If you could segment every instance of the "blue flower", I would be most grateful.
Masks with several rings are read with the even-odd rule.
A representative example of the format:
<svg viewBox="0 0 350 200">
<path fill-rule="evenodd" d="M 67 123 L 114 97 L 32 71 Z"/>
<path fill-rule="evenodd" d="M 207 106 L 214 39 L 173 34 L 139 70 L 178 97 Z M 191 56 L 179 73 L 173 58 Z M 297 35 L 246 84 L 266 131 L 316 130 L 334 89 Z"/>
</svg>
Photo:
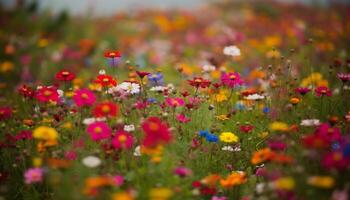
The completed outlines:
<svg viewBox="0 0 350 200">
<path fill-rule="evenodd" d="M 199 136 L 204 137 L 205 137 L 209 134 L 211 133 L 207 130 L 200 130 L 199 132 Z"/>
<path fill-rule="evenodd" d="M 245 109 L 245 105 L 241 102 L 237 102 L 235 106 L 236 109 L 239 110 L 244 110 Z"/>
<path fill-rule="evenodd" d="M 211 134 L 210 133 L 206 135 L 206 141 L 209 142 L 216 142 L 214 143 L 218 142 L 218 138 L 219 139 L 217 135 Z"/>
<path fill-rule="evenodd" d="M 149 98 L 146 100 L 150 103 L 156 103 L 158 101 L 154 98 Z"/>
<path fill-rule="evenodd" d="M 343 151 L 343 155 L 346 157 L 350 156 L 350 144 L 347 144 L 344 149 Z"/>
<path fill-rule="evenodd" d="M 164 79 L 163 80 L 163 76 L 162 74 L 158 72 L 159 73 L 150 74 L 147 76 L 149 81 L 149 84 L 154 86 L 157 85 L 163 85 Z"/>
<path fill-rule="evenodd" d="M 270 108 L 268 107 L 264 107 L 262 111 L 264 111 L 262 112 L 266 114 L 270 112 Z"/>
</svg>

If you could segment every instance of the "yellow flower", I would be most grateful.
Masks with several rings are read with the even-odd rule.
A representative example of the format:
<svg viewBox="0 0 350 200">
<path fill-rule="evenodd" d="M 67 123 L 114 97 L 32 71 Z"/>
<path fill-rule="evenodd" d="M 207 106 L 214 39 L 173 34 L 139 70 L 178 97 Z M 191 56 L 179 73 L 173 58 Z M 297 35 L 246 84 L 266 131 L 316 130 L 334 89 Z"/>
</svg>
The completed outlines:
<svg viewBox="0 0 350 200">
<path fill-rule="evenodd" d="M 214 95 L 214 101 L 219 102 L 226 101 L 228 99 L 227 95 L 227 91 L 225 90 L 220 90 L 218 94 Z"/>
<path fill-rule="evenodd" d="M 42 48 L 47 46 L 49 43 L 48 39 L 44 38 L 40 39 L 38 42 L 38 46 Z"/>
<path fill-rule="evenodd" d="M 37 157 L 33 158 L 32 162 L 34 167 L 40 167 L 42 164 L 42 159 L 40 157 Z"/>
<path fill-rule="evenodd" d="M 155 188 L 151 189 L 149 195 L 150 193 L 150 199 L 153 200 L 166 200 L 170 198 L 173 194 L 173 191 L 167 188 L 163 188 L 165 187 L 161 188 Z"/>
<path fill-rule="evenodd" d="M 130 193 L 126 192 L 119 192 L 117 193 L 116 193 L 113 195 L 112 200 L 132 200 L 134 199 L 132 195 Z"/>
<path fill-rule="evenodd" d="M 56 130 L 53 128 L 45 126 L 41 126 L 37 128 L 33 131 L 33 137 L 37 139 L 46 140 L 56 140 L 58 138 L 58 134 Z"/>
<path fill-rule="evenodd" d="M 71 122 L 67 122 L 61 125 L 61 127 L 65 129 L 72 129 L 73 128 L 73 124 Z"/>
<path fill-rule="evenodd" d="M 223 121 L 228 120 L 229 119 L 228 115 L 219 115 L 215 117 L 218 118 L 216 119 Z"/>
<path fill-rule="evenodd" d="M 265 132 L 267 131 L 263 132 L 262 132 L 257 135 L 261 138 L 266 138 L 269 134 L 269 132 Z"/>
<path fill-rule="evenodd" d="M 222 133 L 221 133 L 219 137 L 221 139 L 219 140 L 227 143 L 237 142 L 239 139 L 236 135 L 231 132 L 224 132 Z"/>
<path fill-rule="evenodd" d="M 270 130 L 274 131 L 278 131 L 285 132 L 289 130 L 289 128 L 287 124 L 283 122 L 279 122 L 277 121 L 270 124 Z"/>
<path fill-rule="evenodd" d="M 290 103 L 294 105 L 296 105 L 301 101 L 300 98 L 296 97 L 293 97 L 290 99 Z"/>
<path fill-rule="evenodd" d="M 14 66 L 14 64 L 12 62 L 6 61 L 2 63 L 0 69 L 1 72 L 5 73 L 13 70 Z"/>
<path fill-rule="evenodd" d="M 290 190 L 294 189 L 295 186 L 295 182 L 293 178 L 291 177 L 284 177 L 280 178 L 275 181 L 274 180 L 274 185 L 277 189 Z"/>
<path fill-rule="evenodd" d="M 335 182 L 333 178 L 329 176 L 312 176 L 307 179 L 307 183 L 310 185 L 322 188 L 330 188 L 334 186 Z"/>
</svg>

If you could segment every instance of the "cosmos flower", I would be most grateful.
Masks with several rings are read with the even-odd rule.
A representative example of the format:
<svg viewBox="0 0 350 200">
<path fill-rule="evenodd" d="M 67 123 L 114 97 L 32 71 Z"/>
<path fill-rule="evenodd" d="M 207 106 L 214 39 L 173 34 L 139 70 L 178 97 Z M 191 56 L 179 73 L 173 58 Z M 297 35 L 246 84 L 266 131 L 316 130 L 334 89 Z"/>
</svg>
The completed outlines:
<svg viewBox="0 0 350 200">
<path fill-rule="evenodd" d="M 156 86 L 163 85 L 164 80 L 163 78 L 163 74 L 159 72 L 157 73 L 147 75 L 148 80 L 150 85 Z"/>
<path fill-rule="evenodd" d="M 123 131 L 118 131 L 115 135 L 112 141 L 112 144 L 114 148 L 119 150 L 120 149 L 128 149 L 132 148 L 134 139 L 133 140 L 133 136 L 127 132 Z"/>
<path fill-rule="evenodd" d="M 205 88 L 209 87 L 209 86 L 211 82 L 208 80 L 204 79 L 201 77 L 194 77 L 192 80 L 188 80 L 189 84 L 194 87 L 197 88 Z"/>
<path fill-rule="evenodd" d="M 80 107 L 85 106 L 91 106 L 95 103 L 96 99 L 96 97 L 92 91 L 88 89 L 79 89 L 75 91 L 73 96 L 72 98 L 76 105 Z"/>
<path fill-rule="evenodd" d="M 186 123 L 191 121 L 191 119 L 186 117 L 184 114 L 178 114 L 176 117 L 177 120 L 182 123 Z"/>
<path fill-rule="evenodd" d="M 97 84 L 98 84 L 103 87 L 109 87 L 116 86 L 117 84 L 117 82 L 112 76 L 108 75 L 98 75 L 94 82 Z"/>
<path fill-rule="evenodd" d="M 40 102 L 45 103 L 50 102 L 54 102 L 58 103 L 59 101 L 59 94 L 56 87 L 50 86 L 43 86 L 39 88 L 38 88 L 36 92 L 35 98 Z"/>
<path fill-rule="evenodd" d="M 58 72 L 57 72 L 55 76 L 56 80 L 61 81 L 66 81 L 64 82 L 71 81 L 75 78 L 75 74 L 71 72 L 68 70 L 62 70 Z"/>
<path fill-rule="evenodd" d="M 183 106 L 185 103 L 183 99 L 181 98 L 171 98 L 169 97 L 165 99 L 166 104 L 171 107 L 175 108 L 176 107 Z"/>
<path fill-rule="evenodd" d="M 153 147 L 159 144 L 169 143 L 172 139 L 172 136 L 169 130 L 169 128 L 167 124 L 163 122 L 157 117 L 148 117 L 141 125 L 141 126 L 145 134 L 145 136 L 143 139 L 142 144 L 147 147 Z"/>
<path fill-rule="evenodd" d="M 111 102 L 103 102 L 98 104 L 97 104 L 92 111 L 93 115 L 98 118 L 101 117 L 114 117 L 118 115 L 119 109 L 118 105 Z"/>
<path fill-rule="evenodd" d="M 87 131 L 93 141 L 97 141 L 109 138 L 111 137 L 111 130 L 107 123 L 103 122 L 95 122 L 90 124 L 89 124 L 87 128 Z"/>
<path fill-rule="evenodd" d="M 240 78 L 240 77 L 239 73 L 235 72 L 231 72 L 229 73 L 223 73 L 221 76 L 221 80 L 222 84 L 230 88 L 234 88 L 236 86 L 242 85 L 243 83 L 243 82 Z"/>
<path fill-rule="evenodd" d="M 315 90 L 316 94 L 316 96 L 320 97 L 323 96 L 331 96 L 332 94 L 331 90 L 327 87 L 325 86 L 319 86 L 321 87 L 317 87 Z"/>
<path fill-rule="evenodd" d="M 12 114 L 13 111 L 12 111 L 11 107 L 5 106 L 4 107 L 0 107 L 0 120 L 3 120 L 11 118 Z"/>
<path fill-rule="evenodd" d="M 223 52 L 224 55 L 236 57 L 236 56 L 240 56 L 241 54 L 241 53 L 240 49 L 236 46 L 232 45 L 233 46 L 228 46 L 224 47 Z"/>
<path fill-rule="evenodd" d="M 43 181 L 43 169 L 41 168 L 31 168 L 27 170 L 24 175 L 25 181 L 26 184 L 39 183 Z"/>
<path fill-rule="evenodd" d="M 118 91 L 119 90 L 123 90 L 128 94 L 138 94 L 140 91 L 140 85 L 136 83 L 127 82 L 123 82 L 117 86 L 116 85 Z"/>
</svg>

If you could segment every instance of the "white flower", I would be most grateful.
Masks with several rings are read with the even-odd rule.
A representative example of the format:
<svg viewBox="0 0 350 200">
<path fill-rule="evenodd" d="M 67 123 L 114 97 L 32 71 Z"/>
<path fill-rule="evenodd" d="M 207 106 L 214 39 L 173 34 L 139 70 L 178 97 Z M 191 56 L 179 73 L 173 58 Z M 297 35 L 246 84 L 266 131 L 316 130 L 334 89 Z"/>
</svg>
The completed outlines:
<svg viewBox="0 0 350 200">
<path fill-rule="evenodd" d="M 141 156 L 141 147 L 138 145 L 135 149 L 133 155 L 136 156 Z"/>
<path fill-rule="evenodd" d="M 226 146 L 222 147 L 222 150 L 225 151 L 229 151 L 233 152 L 234 150 L 232 146 Z"/>
<path fill-rule="evenodd" d="M 236 56 L 240 56 L 241 54 L 240 50 L 237 46 L 233 46 L 234 45 L 230 46 L 226 46 L 223 50 L 223 54 L 226 55 L 236 57 Z"/>
<path fill-rule="evenodd" d="M 129 132 L 131 132 L 135 130 L 135 126 L 132 124 L 128 125 L 124 125 L 124 131 Z"/>
<path fill-rule="evenodd" d="M 316 119 L 304 119 L 306 120 L 302 120 L 300 124 L 302 126 L 316 126 L 320 125 L 320 120 Z"/>
<path fill-rule="evenodd" d="M 255 94 L 248 95 L 245 99 L 250 100 L 261 100 L 265 98 L 263 95 L 260 95 L 255 93 Z"/>
<path fill-rule="evenodd" d="M 204 72 L 210 72 L 215 70 L 216 69 L 214 65 L 208 64 L 206 64 L 202 66 L 203 73 Z"/>
<path fill-rule="evenodd" d="M 100 70 L 99 71 L 99 75 L 105 75 L 106 73 L 107 72 L 103 69 L 102 69 Z"/>
<path fill-rule="evenodd" d="M 57 92 L 59 96 L 59 98 L 65 97 L 64 96 L 64 92 L 62 90 L 58 89 Z"/>
<path fill-rule="evenodd" d="M 127 82 L 123 82 L 117 86 L 117 90 L 124 90 L 126 93 L 131 94 L 138 94 L 140 91 L 140 85 L 136 83 Z"/>
<path fill-rule="evenodd" d="M 258 194 L 264 193 L 263 192 L 265 188 L 265 183 L 259 183 L 257 184 L 256 185 L 256 189 L 255 189 Z"/>
<path fill-rule="evenodd" d="M 82 159 L 82 163 L 87 167 L 92 168 L 98 167 L 101 163 L 101 161 L 98 157 L 94 156 L 88 156 Z"/>
<path fill-rule="evenodd" d="M 86 118 L 83 120 L 83 124 L 88 125 L 97 121 L 104 121 L 107 119 L 104 117 L 100 118 Z"/>
<path fill-rule="evenodd" d="M 161 86 L 155 86 L 149 89 L 151 90 L 149 91 L 162 92 L 166 89 L 167 89 L 167 87 Z"/>
</svg>

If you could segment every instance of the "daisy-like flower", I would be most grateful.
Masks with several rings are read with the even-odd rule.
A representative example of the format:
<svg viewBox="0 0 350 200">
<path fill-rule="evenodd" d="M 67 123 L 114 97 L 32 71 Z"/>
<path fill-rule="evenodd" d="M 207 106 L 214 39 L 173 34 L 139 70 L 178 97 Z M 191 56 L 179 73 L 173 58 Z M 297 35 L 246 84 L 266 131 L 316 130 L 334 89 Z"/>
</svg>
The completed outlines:
<svg viewBox="0 0 350 200">
<path fill-rule="evenodd" d="M 72 98 L 76 105 L 80 107 L 85 106 L 91 106 L 95 103 L 96 99 L 95 95 L 94 94 L 91 90 L 87 89 L 79 89 L 75 91 L 73 96 Z"/>
<path fill-rule="evenodd" d="M 103 122 L 95 122 L 88 125 L 87 130 L 87 131 L 90 136 L 92 140 L 97 141 L 105 139 L 110 137 L 111 135 L 111 130 L 107 123 Z"/>
<path fill-rule="evenodd" d="M 172 140 L 172 136 L 171 133 L 167 124 L 163 122 L 157 117 L 150 117 L 143 122 L 141 126 L 145 134 L 142 144 L 147 147 L 153 147 L 158 145 L 159 144 L 168 143 Z"/>
<path fill-rule="evenodd" d="M 88 125 L 98 121 L 106 121 L 106 118 L 104 117 L 100 118 L 86 118 L 83 120 L 83 124 Z"/>
<path fill-rule="evenodd" d="M 111 102 L 102 102 L 104 103 L 99 103 L 99 104 L 95 106 L 92 112 L 95 117 L 114 117 L 118 115 L 119 109 L 118 105 Z"/>
<path fill-rule="evenodd" d="M 42 168 L 31 168 L 27 170 L 24 175 L 26 185 L 27 184 L 38 183 L 42 182 L 43 178 L 43 172 Z"/>
<path fill-rule="evenodd" d="M 321 87 L 317 87 L 315 90 L 316 94 L 316 96 L 320 97 L 323 96 L 331 96 L 332 94 L 331 90 L 327 87 L 325 86 L 319 86 Z"/>
<path fill-rule="evenodd" d="M 147 75 L 147 76 L 149 83 L 150 84 L 154 86 L 156 86 L 163 85 L 164 81 L 163 77 L 163 73 L 162 75 L 159 71 L 158 73 L 151 74 Z"/>
<path fill-rule="evenodd" d="M 254 93 L 256 94 L 251 94 L 245 97 L 245 99 L 249 100 L 253 100 L 256 101 L 261 100 L 265 98 L 265 96 L 261 95 Z"/>
<path fill-rule="evenodd" d="M 127 132 L 123 131 L 118 131 L 115 135 L 112 141 L 112 144 L 114 148 L 119 150 L 120 149 L 128 149 L 132 148 L 134 139 L 133 140 L 133 136 Z"/>
<path fill-rule="evenodd" d="M 73 73 L 68 70 L 62 70 L 58 72 L 55 76 L 56 80 L 61 81 L 71 81 L 75 78 L 75 74 Z"/>
<path fill-rule="evenodd" d="M 239 138 L 234 134 L 231 132 L 224 132 L 222 133 L 221 133 L 219 137 L 220 139 L 220 141 L 227 143 L 229 143 L 238 142 Z"/>
<path fill-rule="evenodd" d="M 100 158 L 99 158 L 95 156 L 88 156 L 82 159 L 82 161 L 83 165 L 89 168 L 93 168 L 97 167 L 102 163 Z"/>
<path fill-rule="evenodd" d="M 183 106 L 185 103 L 183 99 L 181 98 L 171 98 L 169 97 L 165 99 L 166 104 L 171 107 L 175 107 L 174 108 L 176 107 Z"/>
<path fill-rule="evenodd" d="M 116 86 L 117 84 L 117 82 L 112 76 L 108 75 L 98 75 L 95 81 L 93 81 L 103 87 L 109 87 Z"/>
<path fill-rule="evenodd" d="M 127 82 L 123 82 L 117 86 L 118 90 L 123 90 L 128 94 L 138 94 L 140 91 L 140 85 L 136 83 Z"/>
<path fill-rule="evenodd" d="M 191 80 L 188 80 L 189 84 L 194 87 L 197 88 L 202 87 L 200 88 L 205 88 L 209 87 L 209 86 L 211 82 L 208 80 L 204 79 L 201 77 L 195 77 Z"/>
<path fill-rule="evenodd" d="M 240 50 L 237 46 L 231 45 L 232 46 L 228 46 L 224 47 L 223 52 L 224 55 L 236 57 L 241 55 L 241 51 Z"/>
<path fill-rule="evenodd" d="M 222 84 L 230 88 L 233 88 L 238 85 L 242 85 L 243 84 L 243 80 L 240 79 L 240 74 L 236 72 L 232 72 L 228 73 L 223 73 L 221 76 L 221 80 Z"/>
<path fill-rule="evenodd" d="M 128 125 L 124 125 L 124 126 L 123 130 L 127 132 L 131 132 L 135 130 L 135 126 L 132 124 Z"/>
<path fill-rule="evenodd" d="M 41 102 L 45 103 L 50 102 L 59 102 L 59 94 L 56 87 L 50 86 L 43 86 L 39 88 L 38 88 L 35 96 L 38 101 Z"/>
<path fill-rule="evenodd" d="M 320 124 L 320 120 L 318 119 L 305 119 L 301 121 L 300 125 L 303 126 L 319 126 Z"/>
</svg>

